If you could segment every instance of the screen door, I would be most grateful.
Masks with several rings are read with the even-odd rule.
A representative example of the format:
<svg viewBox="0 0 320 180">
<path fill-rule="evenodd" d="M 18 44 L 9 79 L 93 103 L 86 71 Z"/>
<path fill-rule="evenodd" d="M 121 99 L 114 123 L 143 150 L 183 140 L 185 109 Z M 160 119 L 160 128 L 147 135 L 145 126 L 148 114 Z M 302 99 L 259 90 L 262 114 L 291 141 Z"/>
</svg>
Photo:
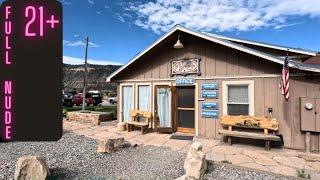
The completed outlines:
<svg viewBox="0 0 320 180">
<path fill-rule="evenodd" d="M 188 86 L 184 87 L 177 87 L 177 96 L 176 94 L 177 102 L 177 106 L 176 110 L 177 116 L 177 129 L 179 132 L 194 133 L 195 121 L 195 87 L 193 86 Z"/>
</svg>

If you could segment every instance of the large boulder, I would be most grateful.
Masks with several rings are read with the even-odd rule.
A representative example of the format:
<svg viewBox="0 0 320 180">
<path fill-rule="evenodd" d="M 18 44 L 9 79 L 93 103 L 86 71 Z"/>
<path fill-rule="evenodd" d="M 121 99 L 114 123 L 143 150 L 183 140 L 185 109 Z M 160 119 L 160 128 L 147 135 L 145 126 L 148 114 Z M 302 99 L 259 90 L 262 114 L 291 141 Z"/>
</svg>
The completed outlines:
<svg viewBox="0 0 320 180">
<path fill-rule="evenodd" d="M 194 141 L 189 150 L 184 164 L 184 168 L 186 173 L 185 178 L 188 179 L 192 179 L 197 180 L 201 179 L 201 178 L 205 172 L 207 167 L 207 163 L 205 158 L 205 154 L 202 151 L 202 145 L 200 142 Z"/>
<path fill-rule="evenodd" d="M 113 138 L 110 138 L 106 140 L 98 140 L 97 143 L 97 152 L 100 153 L 109 153 L 109 154 L 113 152 L 117 149 L 122 148 L 127 145 L 126 144 L 125 141 L 123 137 L 117 137 Z"/>
<path fill-rule="evenodd" d="M 46 160 L 42 157 L 36 156 L 23 156 L 25 157 L 20 157 L 17 162 L 14 176 L 14 180 L 45 180 L 50 174 L 49 170 L 46 164 Z"/>
</svg>

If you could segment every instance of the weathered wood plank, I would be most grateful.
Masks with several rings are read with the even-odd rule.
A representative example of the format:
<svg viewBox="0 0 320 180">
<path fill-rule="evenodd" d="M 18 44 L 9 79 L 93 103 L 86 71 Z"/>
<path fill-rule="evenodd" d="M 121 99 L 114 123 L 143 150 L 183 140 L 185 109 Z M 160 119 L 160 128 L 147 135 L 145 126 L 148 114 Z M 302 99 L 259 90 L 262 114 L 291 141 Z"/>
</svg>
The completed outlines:
<svg viewBox="0 0 320 180">
<path fill-rule="evenodd" d="M 234 50 L 235 49 L 228 48 L 227 51 L 227 75 L 237 75 L 239 74 L 238 69 L 239 71 L 238 64 L 238 51 Z"/>
<path fill-rule="evenodd" d="M 206 54 L 207 58 L 206 63 L 206 76 L 215 76 L 216 72 L 215 59 L 215 51 L 214 46 L 210 43 L 208 43 L 206 50 Z"/>
<path fill-rule="evenodd" d="M 239 53 L 239 75 L 250 75 L 250 63 L 251 65 L 250 60 L 251 60 L 249 55 L 248 55 L 244 53 Z"/>
<path fill-rule="evenodd" d="M 273 78 L 264 78 L 264 113 L 267 117 L 269 115 L 268 108 L 272 108 L 273 109 L 273 113 L 272 114 L 274 118 L 277 114 L 277 95 L 275 90 L 278 88 L 279 88 L 277 83 L 277 79 Z"/>
<path fill-rule="evenodd" d="M 261 95 L 261 92 L 264 92 L 264 82 L 263 78 L 255 78 L 254 81 L 254 88 L 255 100 L 254 102 L 255 116 L 261 116 L 265 115 L 264 112 L 264 95 Z"/>
<path fill-rule="evenodd" d="M 199 132 L 198 130 L 200 136 L 206 136 L 206 123 L 205 118 L 202 118 L 201 113 L 201 103 L 199 103 L 198 110 L 199 114 L 198 112 L 198 126 L 199 130 L 198 128 Z M 206 81 L 202 80 L 197 80 L 197 83 L 200 84 Z M 197 96 L 200 97 L 201 97 L 201 90 L 199 89 Z M 199 88 L 201 88 L 200 86 Z"/>
<path fill-rule="evenodd" d="M 216 75 L 218 76 L 225 75 L 227 74 L 227 70 L 226 67 L 227 69 L 226 56 L 226 48 L 222 46 L 218 45 L 215 44 L 215 49 L 216 65 Z"/>
<path fill-rule="evenodd" d="M 288 101 L 287 102 L 281 93 L 281 90 L 278 88 L 276 89 L 277 93 L 278 109 L 277 118 L 279 121 L 279 134 L 282 134 L 283 136 L 284 146 L 288 148 L 292 148 L 292 133 L 291 129 L 292 123 L 292 118 L 290 110 L 290 100 Z M 281 79 L 282 78 L 277 78 L 278 85 L 280 83 Z"/>
<path fill-rule="evenodd" d="M 228 136 L 244 138 L 257 139 L 264 140 L 277 141 L 281 141 L 281 138 L 277 136 L 273 135 L 268 135 L 260 133 L 245 132 L 239 131 L 220 130 L 219 129 L 219 133 Z"/>
<path fill-rule="evenodd" d="M 226 126 L 232 126 L 249 128 L 262 129 L 267 129 L 277 131 L 279 128 L 279 124 L 278 120 L 274 119 L 269 119 L 265 117 L 261 117 L 245 116 L 239 115 L 241 116 L 225 116 L 227 115 L 223 116 L 220 119 L 221 124 L 225 125 Z"/>
<path fill-rule="evenodd" d="M 306 90 L 307 85 L 305 81 L 299 80 L 292 80 L 290 81 L 291 85 L 291 92 L 290 90 L 291 96 L 291 111 L 293 118 L 292 135 L 293 147 L 299 149 L 304 149 L 305 147 L 305 134 L 301 133 L 301 129 L 300 131 L 301 126 L 300 115 L 301 115 L 300 110 L 300 97 L 306 97 L 307 93 L 307 88 Z"/>
</svg>

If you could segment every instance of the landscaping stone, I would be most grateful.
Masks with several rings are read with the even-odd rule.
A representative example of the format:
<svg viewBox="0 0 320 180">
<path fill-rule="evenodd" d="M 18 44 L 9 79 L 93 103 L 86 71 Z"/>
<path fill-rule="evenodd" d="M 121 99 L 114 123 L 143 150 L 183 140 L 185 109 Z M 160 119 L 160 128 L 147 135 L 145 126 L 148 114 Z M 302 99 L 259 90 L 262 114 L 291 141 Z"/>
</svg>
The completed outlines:
<svg viewBox="0 0 320 180">
<path fill-rule="evenodd" d="M 236 154 L 241 154 L 242 150 L 238 148 L 236 148 L 232 146 L 228 146 L 220 145 L 222 146 L 218 146 L 212 147 L 212 151 L 219 154 L 231 155 Z"/>
<path fill-rule="evenodd" d="M 19 158 L 17 162 L 14 176 L 14 180 L 45 180 L 50 174 L 49 170 L 46 164 L 46 160 L 44 158 L 37 156 L 26 156 Z"/>
<path fill-rule="evenodd" d="M 297 170 L 293 168 L 282 165 L 279 165 L 275 166 L 268 166 L 268 167 L 271 173 L 272 172 L 276 174 L 280 174 L 284 175 L 289 176 L 297 177 Z"/>
<path fill-rule="evenodd" d="M 220 162 L 226 160 L 225 155 L 223 154 L 218 154 L 214 152 L 210 152 L 206 154 L 206 159 L 209 160 L 216 162 Z"/>
<path fill-rule="evenodd" d="M 126 130 L 126 124 L 122 122 L 119 122 L 117 125 L 116 130 L 117 132 L 121 132 Z"/>
<path fill-rule="evenodd" d="M 254 162 L 251 158 L 245 155 L 241 154 L 236 154 L 238 155 L 226 155 L 226 160 L 232 163 L 233 164 L 240 165 L 238 164 L 249 163 Z"/>
<path fill-rule="evenodd" d="M 123 137 L 120 137 L 116 138 L 110 138 L 106 140 L 97 140 L 97 152 L 100 153 L 113 153 L 116 149 L 123 148 L 125 144 L 124 138 Z"/>
<path fill-rule="evenodd" d="M 320 162 L 320 156 L 319 154 L 315 154 L 309 153 L 299 152 L 298 155 L 299 158 L 302 158 L 306 160 L 307 161 L 316 162 Z"/>
<path fill-rule="evenodd" d="M 320 162 L 307 162 L 307 164 L 315 170 L 319 172 L 320 172 Z"/>
<path fill-rule="evenodd" d="M 276 160 L 279 163 L 287 166 L 296 168 L 301 169 L 306 169 L 307 167 L 306 160 L 301 158 L 295 157 L 287 157 L 281 156 L 277 156 L 272 159 Z"/>
<path fill-rule="evenodd" d="M 256 151 L 248 150 L 249 151 L 245 151 L 241 152 L 245 155 L 246 155 L 251 158 L 257 163 L 261 165 L 274 166 L 278 164 L 275 160 L 272 159 L 272 156 L 269 156 L 266 154 L 261 153 Z"/>
<path fill-rule="evenodd" d="M 262 165 L 255 163 L 243 163 L 245 164 L 241 164 L 241 166 L 246 167 L 251 169 L 255 169 L 263 171 L 268 171 L 268 168 Z"/>
<path fill-rule="evenodd" d="M 74 121 L 84 123 L 88 123 L 96 125 L 98 125 L 101 123 L 99 122 L 105 121 L 112 120 L 113 116 L 114 115 L 110 112 L 92 112 L 88 111 L 88 112 L 75 111 L 73 112 L 68 112 L 67 115 L 67 119 L 70 121 Z"/>
<path fill-rule="evenodd" d="M 205 154 L 202 151 L 202 144 L 199 142 L 193 142 L 189 150 L 184 164 L 184 168 L 186 173 L 186 179 L 195 179 L 197 180 L 201 178 L 205 172 L 206 171 L 207 163 L 205 158 Z"/>
</svg>

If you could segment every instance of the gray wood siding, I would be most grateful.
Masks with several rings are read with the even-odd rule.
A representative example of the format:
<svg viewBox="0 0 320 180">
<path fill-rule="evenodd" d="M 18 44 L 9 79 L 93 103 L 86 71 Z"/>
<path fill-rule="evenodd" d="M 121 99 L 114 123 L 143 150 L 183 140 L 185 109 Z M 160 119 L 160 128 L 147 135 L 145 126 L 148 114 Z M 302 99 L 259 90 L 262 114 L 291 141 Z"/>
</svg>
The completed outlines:
<svg viewBox="0 0 320 180">
<path fill-rule="evenodd" d="M 251 55 L 207 41 L 199 39 L 191 39 L 193 40 L 182 42 L 186 48 L 180 49 L 173 49 L 174 40 L 169 42 L 148 53 L 121 73 L 119 75 L 116 80 L 120 80 L 124 81 L 135 80 L 154 83 L 154 79 L 173 79 L 177 77 L 170 77 L 171 66 L 170 59 L 201 58 L 201 76 L 187 76 L 190 77 L 197 77 L 205 78 L 213 77 L 209 80 L 196 80 L 199 86 L 198 97 L 201 96 L 200 86 L 202 82 L 218 81 L 219 85 L 219 113 L 222 114 L 223 105 L 222 98 L 222 81 L 237 80 L 235 77 L 244 75 L 247 76 L 273 74 L 280 75 L 282 66 L 255 56 Z M 273 117 L 279 120 L 279 134 L 283 134 L 284 145 L 289 148 L 302 149 L 305 147 L 305 133 L 300 131 L 300 106 L 299 97 L 320 97 L 320 80 L 310 80 L 302 78 L 291 78 L 290 85 L 290 98 L 287 102 L 281 94 L 281 90 L 279 89 L 280 77 L 254 77 L 256 78 L 239 79 L 242 80 L 254 80 L 254 91 L 255 95 L 254 104 L 254 110 L 255 116 L 267 116 L 269 107 L 273 108 Z M 198 112 L 198 125 L 199 135 L 214 138 L 220 138 L 218 132 L 221 127 L 219 119 L 209 119 L 201 117 L 201 104 L 199 101 Z M 319 144 L 320 142 L 319 133 L 311 133 L 311 140 L 312 150 L 319 151 Z M 229 79 L 219 79 L 218 76 L 227 76 Z M 118 110 L 118 117 L 121 115 Z"/>
</svg>

